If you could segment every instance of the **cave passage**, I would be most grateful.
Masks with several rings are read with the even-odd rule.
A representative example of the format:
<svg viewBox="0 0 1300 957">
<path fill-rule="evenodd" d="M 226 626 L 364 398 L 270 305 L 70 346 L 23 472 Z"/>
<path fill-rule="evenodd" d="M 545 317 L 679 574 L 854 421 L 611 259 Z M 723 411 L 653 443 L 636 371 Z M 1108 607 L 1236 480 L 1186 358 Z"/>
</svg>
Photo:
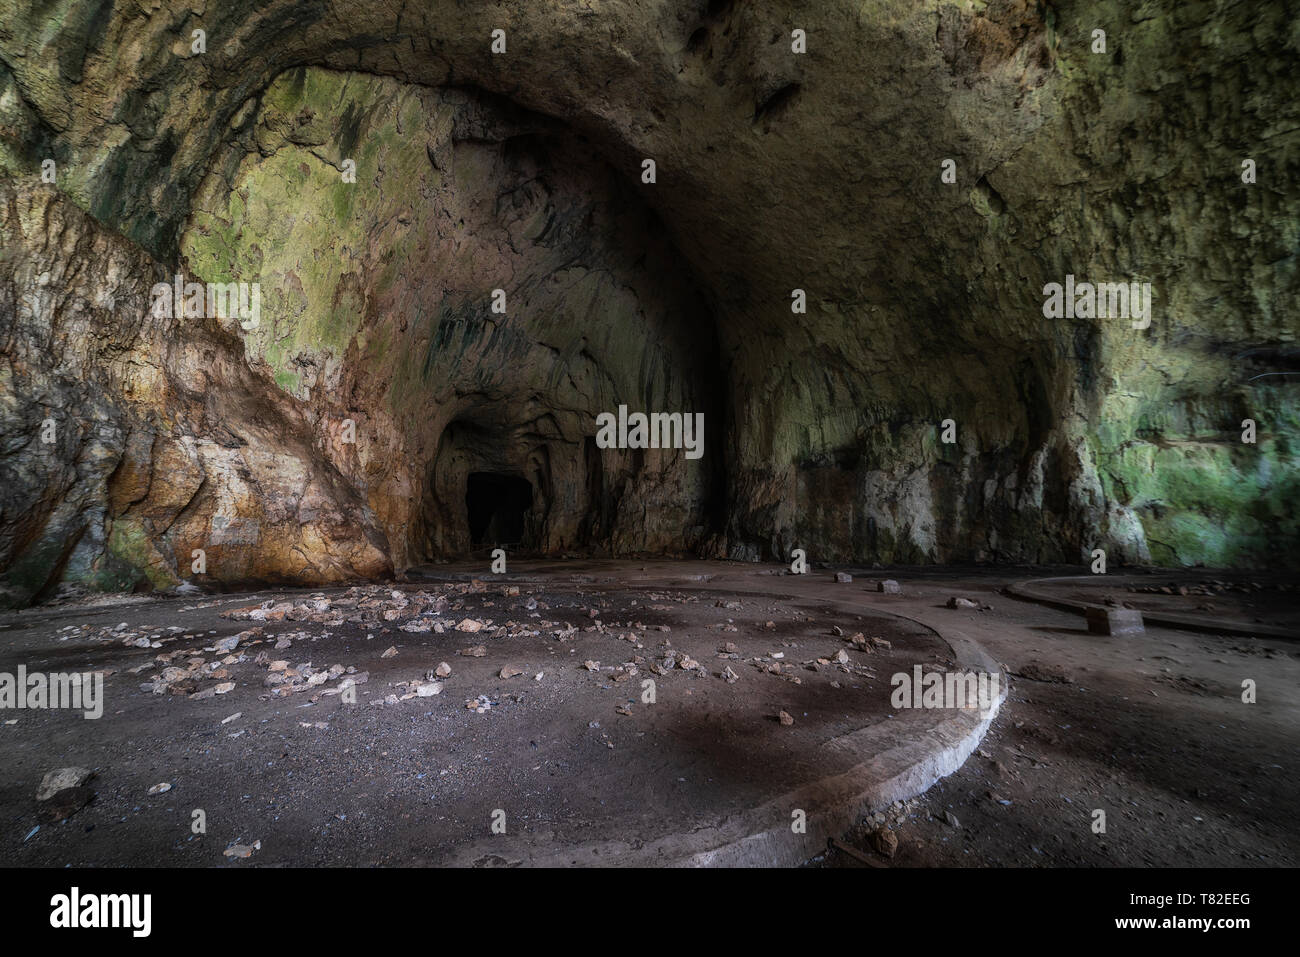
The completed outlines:
<svg viewBox="0 0 1300 957">
<path fill-rule="evenodd" d="M 533 485 L 520 476 L 490 472 L 475 472 L 469 474 L 467 481 L 466 502 L 472 544 L 490 544 L 517 545 L 524 541 L 525 519 L 532 507 Z"/>
</svg>

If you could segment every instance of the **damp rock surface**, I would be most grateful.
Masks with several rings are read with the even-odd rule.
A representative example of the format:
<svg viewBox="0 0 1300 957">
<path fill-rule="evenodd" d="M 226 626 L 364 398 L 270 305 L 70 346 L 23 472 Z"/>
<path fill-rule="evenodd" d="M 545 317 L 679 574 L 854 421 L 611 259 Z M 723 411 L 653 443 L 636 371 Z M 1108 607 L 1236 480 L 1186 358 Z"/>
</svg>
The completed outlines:
<svg viewBox="0 0 1300 957">
<path fill-rule="evenodd" d="M 695 555 L 787 561 L 796 546 L 821 562 L 1085 561 L 1101 547 L 1113 562 L 1295 567 L 1297 443 L 1295 247 L 1300 191 L 1295 27 L 1282 4 L 1147 3 L 1139 17 L 1117 2 L 1051 8 L 1016 0 L 961 6 L 940 0 L 777 7 L 729 2 L 600 6 L 568 0 L 524 10 L 478 5 L 234 0 L 198 13 L 185 4 L 29 7 L 0 2 L 0 587 L 6 604 L 25 604 L 70 589 L 160 589 L 257 581 L 328 583 L 387 575 L 498 542 L 539 554 Z M 596 417 L 619 407 L 705 415 L 702 457 L 676 449 L 598 449 Z M 260 320 L 154 317 L 152 288 L 177 276 L 199 283 L 260 283 Z M 1100 318 L 1095 308 L 1045 315 L 1046 287 L 1078 283 L 1150 284 L 1150 316 Z M 526 482 L 529 502 L 476 536 L 464 504 L 472 473 Z M 806 53 L 791 50 L 794 27 L 806 32 Z"/>
</svg>

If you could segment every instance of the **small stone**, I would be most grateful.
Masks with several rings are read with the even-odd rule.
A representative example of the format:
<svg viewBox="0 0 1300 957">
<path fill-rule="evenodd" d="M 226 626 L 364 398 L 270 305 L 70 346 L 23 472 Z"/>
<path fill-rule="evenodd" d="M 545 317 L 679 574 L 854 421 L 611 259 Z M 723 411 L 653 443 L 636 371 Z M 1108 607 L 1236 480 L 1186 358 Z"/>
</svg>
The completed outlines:
<svg viewBox="0 0 1300 957">
<path fill-rule="evenodd" d="M 894 832 L 885 828 L 881 828 L 872 832 L 869 837 L 872 848 L 878 853 L 888 858 L 893 858 L 897 852 L 898 844 L 898 839 Z"/>
<path fill-rule="evenodd" d="M 452 672 L 451 666 L 445 662 L 441 662 L 435 670 L 435 673 L 438 678 L 445 678 L 450 676 Z"/>
<path fill-rule="evenodd" d="M 734 684 L 738 680 L 739 676 L 730 666 L 726 666 L 719 675 L 730 684 Z"/>
<path fill-rule="evenodd" d="M 943 819 L 945 823 L 954 828 L 960 828 L 960 823 L 958 819 L 951 811 L 945 810 L 943 813 Z"/>
<path fill-rule="evenodd" d="M 172 784 L 163 782 L 155 785 L 148 789 L 148 795 L 154 795 L 161 794 L 171 790 Z"/>
<path fill-rule="evenodd" d="M 456 625 L 457 630 L 467 633 L 477 633 L 485 626 L 482 622 L 472 619 L 467 618 L 462 620 Z"/>
<path fill-rule="evenodd" d="M 245 859 L 249 857 L 257 850 L 261 850 L 261 843 L 259 839 L 251 845 L 236 844 L 226 849 L 223 853 L 227 858 L 234 858 Z"/>
<path fill-rule="evenodd" d="M 483 657 L 487 655 L 487 650 L 485 646 L 480 645 L 463 649 L 458 653 L 463 656 L 474 657 Z"/>
<path fill-rule="evenodd" d="M 416 686 L 415 692 L 418 697 L 429 697 L 437 695 L 441 693 L 444 687 L 442 683 L 434 681 L 435 682 L 425 682 Z"/>
<path fill-rule="evenodd" d="M 896 594 L 901 593 L 901 588 L 899 584 L 896 580 L 882 580 L 877 583 L 877 591 L 881 593 Z"/>
<path fill-rule="evenodd" d="M 391 646 L 381 654 L 381 658 L 386 659 L 396 656 L 398 652 L 395 646 Z"/>
<path fill-rule="evenodd" d="M 47 773 L 43 778 L 36 795 L 37 801 L 46 801 L 62 790 L 81 786 L 92 777 L 93 772 L 88 769 L 77 767 L 65 767 Z"/>
<path fill-rule="evenodd" d="M 590 672 L 594 672 L 599 671 L 600 663 L 592 660 L 587 660 L 583 662 L 583 667 Z"/>
<path fill-rule="evenodd" d="M 979 609 L 979 603 L 967 598 L 954 596 L 949 598 L 946 607 L 950 609 Z"/>
<path fill-rule="evenodd" d="M 523 674 L 523 670 L 513 666 L 508 665 L 501 668 L 498 676 L 503 679 L 509 679 Z"/>
<path fill-rule="evenodd" d="M 52 824 L 65 820 L 87 805 L 95 796 L 94 789 L 84 786 L 64 788 L 58 791 L 40 805 L 37 812 L 38 820 L 44 824 Z"/>
<path fill-rule="evenodd" d="M 842 572 L 837 572 L 835 576 L 836 583 L 851 583 L 853 580 L 852 575 Z"/>
<path fill-rule="evenodd" d="M 232 681 L 229 681 L 218 684 L 212 689 L 215 694 L 225 694 L 235 689 L 236 683 Z"/>
<path fill-rule="evenodd" d="M 794 723 L 794 719 L 788 712 L 781 710 L 778 716 L 779 723 L 783 726 L 792 726 Z"/>
</svg>

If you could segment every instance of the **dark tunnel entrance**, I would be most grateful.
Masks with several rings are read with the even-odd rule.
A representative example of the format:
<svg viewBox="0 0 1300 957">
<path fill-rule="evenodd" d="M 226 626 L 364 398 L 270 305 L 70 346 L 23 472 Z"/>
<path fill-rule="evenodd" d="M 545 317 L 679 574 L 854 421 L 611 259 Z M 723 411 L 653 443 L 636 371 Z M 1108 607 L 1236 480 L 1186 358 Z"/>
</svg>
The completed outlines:
<svg viewBox="0 0 1300 957">
<path fill-rule="evenodd" d="M 533 504 L 533 485 L 525 479 L 514 475 L 486 472 L 476 472 L 468 474 L 466 496 L 471 544 L 518 545 L 524 541 L 527 516 Z"/>
</svg>

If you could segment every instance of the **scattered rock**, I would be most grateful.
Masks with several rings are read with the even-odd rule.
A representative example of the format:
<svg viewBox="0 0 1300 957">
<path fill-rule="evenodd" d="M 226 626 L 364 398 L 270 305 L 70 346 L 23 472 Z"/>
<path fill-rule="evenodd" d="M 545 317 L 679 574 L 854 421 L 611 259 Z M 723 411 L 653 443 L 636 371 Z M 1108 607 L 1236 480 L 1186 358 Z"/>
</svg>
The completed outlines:
<svg viewBox="0 0 1300 957">
<path fill-rule="evenodd" d="M 92 777 L 94 772 L 88 769 L 77 767 L 66 767 L 46 773 L 36 794 L 37 801 L 45 801 L 50 799 L 59 792 L 65 789 L 78 787 L 84 784 Z"/>
<path fill-rule="evenodd" d="M 788 712 L 781 710 L 778 715 L 779 723 L 783 726 L 790 726 L 794 724 L 794 719 Z"/>
<path fill-rule="evenodd" d="M 872 847 L 876 852 L 887 858 L 893 858 L 897 852 L 898 844 L 898 839 L 894 832 L 886 828 L 879 828 L 869 834 L 869 840 Z"/>
<path fill-rule="evenodd" d="M 523 674 L 523 670 L 513 666 L 508 665 L 501 668 L 498 676 L 503 679 L 509 679 Z"/>
<path fill-rule="evenodd" d="M 396 656 L 398 652 L 395 646 L 391 646 L 381 654 L 381 658 L 386 659 Z"/>
<path fill-rule="evenodd" d="M 487 650 L 485 646 L 480 645 L 463 649 L 458 653 L 463 656 L 474 657 L 483 657 L 487 655 Z"/>
<path fill-rule="evenodd" d="M 61 789 L 42 802 L 37 812 L 38 819 L 44 824 L 51 824 L 65 820 L 87 805 L 95 796 L 93 789 L 85 786 L 76 786 Z"/>
<path fill-rule="evenodd" d="M 153 785 L 153 786 L 148 789 L 148 795 L 156 795 L 164 793 L 171 790 L 172 785 L 166 782 Z"/>
<path fill-rule="evenodd" d="M 451 666 L 445 662 L 441 662 L 434 671 L 435 675 L 439 678 L 446 678 L 450 676 L 452 672 Z"/>
<path fill-rule="evenodd" d="M 842 572 L 837 572 L 835 576 L 836 583 L 851 583 L 853 580 L 852 575 Z"/>
<path fill-rule="evenodd" d="M 456 625 L 456 630 L 467 633 L 476 633 L 482 630 L 484 626 L 482 622 L 472 619 L 467 618 L 462 620 Z"/>
<path fill-rule="evenodd" d="M 227 858 L 234 858 L 245 859 L 249 857 L 256 851 L 261 849 L 261 841 L 259 840 L 250 845 L 236 844 L 226 849 L 223 853 Z"/>
</svg>

